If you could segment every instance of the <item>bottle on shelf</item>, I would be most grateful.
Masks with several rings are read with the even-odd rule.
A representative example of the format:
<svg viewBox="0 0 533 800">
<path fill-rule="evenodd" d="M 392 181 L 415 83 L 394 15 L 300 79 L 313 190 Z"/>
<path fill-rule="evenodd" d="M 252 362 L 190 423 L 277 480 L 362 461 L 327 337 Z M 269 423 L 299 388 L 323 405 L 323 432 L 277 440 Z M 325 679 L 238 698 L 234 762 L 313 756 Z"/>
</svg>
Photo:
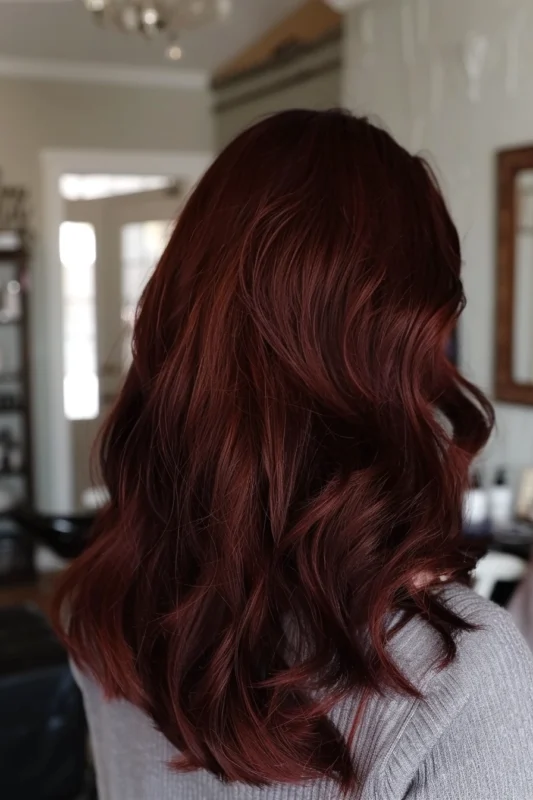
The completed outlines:
<svg viewBox="0 0 533 800">
<path fill-rule="evenodd" d="M 2 305 L 9 321 L 20 320 L 22 310 L 21 301 L 21 287 L 18 280 L 13 279 L 8 281 L 5 287 Z"/>
<path fill-rule="evenodd" d="M 511 488 L 508 483 L 506 469 L 500 468 L 496 473 L 494 483 L 490 489 L 489 496 L 489 515 L 492 526 L 494 530 L 505 530 L 511 525 L 513 514 L 513 497 Z"/>
<path fill-rule="evenodd" d="M 18 280 L 12 279 L 0 285 L 0 323 L 6 324 L 11 322 L 20 320 L 22 311 L 21 298 L 21 286 Z"/>
<path fill-rule="evenodd" d="M 13 441 L 7 455 L 7 460 L 8 470 L 12 473 L 17 473 L 21 471 L 24 465 L 23 451 L 20 443 L 16 441 Z"/>
<path fill-rule="evenodd" d="M 5 428 L 0 431 L 0 440 L 2 444 L 2 460 L 0 465 L 3 473 L 9 472 L 9 465 L 8 461 L 9 453 L 12 445 L 13 437 L 12 431 L 8 428 Z"/>
<path fill-rule="evenodd" d="M 6 285 L 5 281 L 0 284 L 0 324 L 4 324 L 9 322 L 9 317 L 5 305 Z"/>
<path fill-rule="evenodd" d="M 483 487 L 480 473 L 476 470 L 473 474 L 470 488 L 465 493 L 463 504 L 463 521 L 466 532 L 472 534 L 485 532 L 487 527 L 488 515 L 488 498 L 486 490 Z"/>
<path fill-rule="evenodd" d="M 23 450 L 20 442 L 15 439 L 12 431 L 7 427 L 0 430 L 0 473 L 5 475 L 19 472 L 23 466 Z"/>
</svg>

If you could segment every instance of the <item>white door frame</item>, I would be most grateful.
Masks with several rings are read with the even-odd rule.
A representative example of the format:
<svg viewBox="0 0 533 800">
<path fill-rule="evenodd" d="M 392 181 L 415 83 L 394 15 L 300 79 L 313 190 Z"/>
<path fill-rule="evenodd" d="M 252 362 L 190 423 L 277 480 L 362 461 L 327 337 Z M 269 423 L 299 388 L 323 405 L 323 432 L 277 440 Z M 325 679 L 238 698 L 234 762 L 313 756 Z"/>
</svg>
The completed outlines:
<svg viewBox="0 0 533 800">
<path fill-rule="evenodd" d="M 32 304 L 33 316 L 33 393 L 34 463 L 36 506 L 40 511 L 66 513 L 74 508 L 71 461 L 72 453 L 70 426 L 63 409 L 63 333 L 62 278 L 59 251 L 59 227 L 64 218 L 63 200 L 59 188 L 59 178 L 65 173 L 94 174 L 170 175 L 183 180 L 190 185 L 196 182 L 212 161 L 212 153 L 179 151 L 165 152 L 108 150 L 48 149 L 41 152 L 40 161 L 42 188 L 42 256 L 35 264 Z"/>
</svg>

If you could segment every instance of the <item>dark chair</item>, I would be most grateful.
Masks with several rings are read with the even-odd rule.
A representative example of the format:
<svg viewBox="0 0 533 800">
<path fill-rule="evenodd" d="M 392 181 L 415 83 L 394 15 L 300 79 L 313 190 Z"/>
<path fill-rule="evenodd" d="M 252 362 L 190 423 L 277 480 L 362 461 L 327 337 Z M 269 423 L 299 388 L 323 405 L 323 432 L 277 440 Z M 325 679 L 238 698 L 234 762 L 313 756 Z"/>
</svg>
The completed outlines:
<svg viewBox="0 0 533 800">
<path fill-rule="evenodd" d="M 86 728 L 80 693 L 70 671 L 66 654 L 42 614 L 32 607 L 14 606 L 0 609 L 0 765 L 0 797 L 4 800 L 77 800 L 85 784 L 86 762 Z"/>
<path fill-rule="evenodd" d="M 0 799 L 8 800 L 97 800 L 92 770 L 87 766 L 86 749 L 86 725 L 80 694 L 70 671 L 66 654 L 45 619 L 37 610 L 27 607 L 0 608 L 0 764 Z M 79 555 L 86 546 L 94 519 L 94 513 L 67 515 L 45 515 L 26 508 L 11 510 L 10 516 L 21 529 L 35 540 L 42 542 L 63 558 L 72 559 Z"/>
</svg>

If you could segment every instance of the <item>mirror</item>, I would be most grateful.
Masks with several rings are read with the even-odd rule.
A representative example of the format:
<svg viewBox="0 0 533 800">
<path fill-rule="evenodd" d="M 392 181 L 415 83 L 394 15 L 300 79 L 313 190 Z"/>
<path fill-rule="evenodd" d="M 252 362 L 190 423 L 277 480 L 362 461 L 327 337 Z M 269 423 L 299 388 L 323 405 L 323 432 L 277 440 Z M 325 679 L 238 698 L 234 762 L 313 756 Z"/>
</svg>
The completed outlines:
<svg viewBox="0 0 533 800">
<path fill-rule="evenodd" d="M 512 373 L 515 381 L 520 384 L 533 384 L 533 168 L 519 172 L 516 178 L 516 203 L 517 209 L 515 235 L 515 273 L 513 297 L 513 354 Z"/>
<path fill-rule="evenodd" d="M 498 236 L 496 348 L 496 382 L 495 395 L 498 400 L 533 405 L 533 147 L 503 151 L 498 154 Z"/>
</svg>

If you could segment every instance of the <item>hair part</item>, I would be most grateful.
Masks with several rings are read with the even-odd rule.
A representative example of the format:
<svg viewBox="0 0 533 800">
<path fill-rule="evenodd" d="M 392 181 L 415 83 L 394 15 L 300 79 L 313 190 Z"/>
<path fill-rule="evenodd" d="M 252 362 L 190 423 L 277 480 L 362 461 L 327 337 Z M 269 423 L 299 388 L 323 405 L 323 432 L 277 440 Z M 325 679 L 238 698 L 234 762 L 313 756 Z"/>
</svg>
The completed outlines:
<svg viewBox="0 0 533 800">
<path fill-rule="evenodd" d="M 101 437 L 101 468 L 111 499 L 98 518 L 91 545 L 66 573 L 55 606 L 68 608 L 70 621 L 64 640 L 77 665 L 95 675 L 109 697 L 122 697 L 143 708 L 179 753 L 173 765 L 178 771 L 203 768 L 225 780 L 259 785 L 327 776 L 349 789 L 357 780 L 349 741 L 327 716 L 335 703 L 351 692 L 356 698 L 385 687 L 416 693 L 390 656 L 387 620 L 391 610 L 421 616 L 442 636 L 444 663 L 455 656 L 454 632 L 468 626 L 445 607 L 434 587 L 441 576 L 466 582 L 472 565 L 461 547 L 461 506 L 471 460 L 487 440 L 493 420 L 489 402 L 447 360 L 446 346 L 464 302 L 459 239 L 433 175 L 421 159 L 410 155 L 383 130 L 347 113 L 295 110 L 263 120 L 236 138 L 210 167 L 185 206 L 168 245 L 142 297 L 135 326 L 133 363 Z"/>
</svg>

